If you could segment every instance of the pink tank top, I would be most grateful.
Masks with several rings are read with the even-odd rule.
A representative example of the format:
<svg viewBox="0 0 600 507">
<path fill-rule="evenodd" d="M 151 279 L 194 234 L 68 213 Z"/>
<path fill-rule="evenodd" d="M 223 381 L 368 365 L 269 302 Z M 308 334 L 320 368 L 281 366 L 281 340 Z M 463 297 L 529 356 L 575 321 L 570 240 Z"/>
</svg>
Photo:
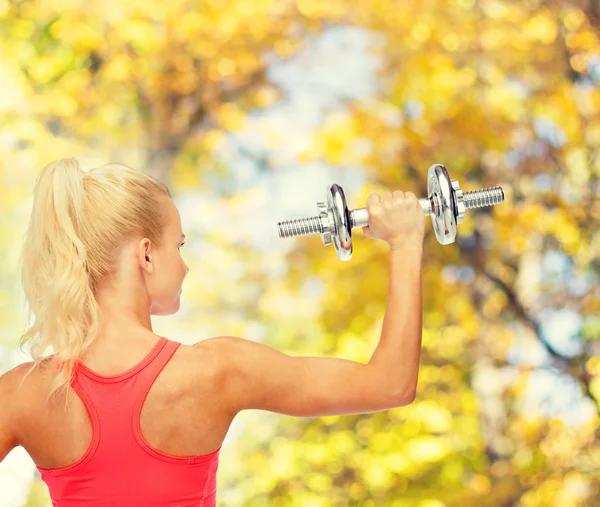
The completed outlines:
<svg viewBox="0 0 600 507">
<path fill-rule="evenodd" d="M 168 455 L 150 447 L 143 438 L 139 423 L 142 405 L 154 381 L 181 344 L 162 337 L 142 361 L 128 370 L 116 376 L 100 376 L 81 363 L 76 364 L 75 375 L 71 385 L 87 408 L 93 424 L 93 435 L 91 444 L 86 453 L 78 462 L 64 468 L 48 469 L 37 467 L 50 492 L 53 507 L 216 507 L 216 477 L 221 447 L 209 455 L 184 457 Z"/>
</svg>

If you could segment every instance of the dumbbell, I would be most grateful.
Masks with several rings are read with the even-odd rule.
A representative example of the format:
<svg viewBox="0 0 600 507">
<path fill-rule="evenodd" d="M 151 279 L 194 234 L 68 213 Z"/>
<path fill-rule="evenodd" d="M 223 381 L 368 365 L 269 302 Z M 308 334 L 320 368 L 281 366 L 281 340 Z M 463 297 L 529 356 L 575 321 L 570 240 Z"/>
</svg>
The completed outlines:
<svg viewBox="0 0 600 507">
<path fill-rule="evenodd" d="M 431 216 L 434 230 L 439 243 L 445 245 L 455 242 L 457 225 L 462 223 L 466 209 L 496 205 L 504 201 L 504 194 L 501 187 L 492 187 L 463 193 L 457 180 L 451 180 L 445 166 L 436 163 L 428 169 L 428 197 L 418 200 L 426 216 Z M 327 191 L 327 206 L 321 202 L 317 203 L 319 216 L 288 221 L 278 222 L 279 237 L 282 238 L 320 234 L 325 247 L 333 241 L 338 258 L 344 261 L 350 260 L 352 256 L 352 228 L 364 227 L 369 225 L 368 209 L 364 208 L 348 210 L 343 189 L 334 183 Z"/>
</svg>

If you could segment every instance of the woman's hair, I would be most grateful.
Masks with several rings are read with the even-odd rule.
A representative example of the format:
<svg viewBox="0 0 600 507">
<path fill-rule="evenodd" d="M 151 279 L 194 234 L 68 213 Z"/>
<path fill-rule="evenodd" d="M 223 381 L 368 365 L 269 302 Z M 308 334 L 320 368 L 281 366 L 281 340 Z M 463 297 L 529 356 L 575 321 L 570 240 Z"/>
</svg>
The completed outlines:
<svg viewBox="0 0 600 507">
<path fill-rule="evenodd" d="M 42 355 L 50 345 L 54 351 L 56 359 L 63 365 L 53 381 L 46 401 L 56 392 L 62 389 L 67 391 L 74 375 L 75 363 L 97 335 L 101 310 L 96 300 L 97 289 L 102 280 L 115 274 L 122 245 L 137 237 L 148 237 L 156 247 L 160 247 L 166 220 L 165 212 L 161 210 L 161 192 L 172 197 L 166 186 L 156 178 L 142 172 L 120 164 L 109 164 L 84 172 L 74 157 L 56 161 L 46 166 L 38 176 L 35 182 L 33 207 L 20 258 L 22 283 L 27 305 L 28 328 L 18 341 L 20 351 L 29 342 L 33 364 L 24 377 L 22 383 L 32 371 L 48 358 Z M 33 314 L 34 322 L 29 326 Z"/>
</svg>

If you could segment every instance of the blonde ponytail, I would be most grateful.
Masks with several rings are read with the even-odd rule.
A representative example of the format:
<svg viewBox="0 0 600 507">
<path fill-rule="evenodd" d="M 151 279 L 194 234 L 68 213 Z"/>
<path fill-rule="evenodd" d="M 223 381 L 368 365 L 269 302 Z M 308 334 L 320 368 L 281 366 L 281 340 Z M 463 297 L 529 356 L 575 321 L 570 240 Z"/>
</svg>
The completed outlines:
<svg viewBox="0 0 600 507">
<path fill-rule="evenodd" d="M 121 245 L 127 240 L 138 235 L 149 238 L 156 247 L 160 247 L 162 234 L 166 224 L 159 200 L 160 193 L 171 196 L 166 186 L 154 177 L 120 164 L 109 164 L 84 172 L 75 158 L 57 160 L 45 167 L 37 178 L 34 189 L 34 203 L 20 258 L 22 283 L 26 299 L 28 322 L 33 322 L 19 340 L 20 351 L 29 343 L 33 364 L 28 370 L 21 383 L 50 356 L 43 356 L 50 346 L 62 366 L 53 381 L 46 401 L 60 389 L 67 390 L 74 376 L 75 363 L 98 334 L 101 310 L 96 300 L 96 291 L 101 281 L 115 273 Z"/>
</svg>

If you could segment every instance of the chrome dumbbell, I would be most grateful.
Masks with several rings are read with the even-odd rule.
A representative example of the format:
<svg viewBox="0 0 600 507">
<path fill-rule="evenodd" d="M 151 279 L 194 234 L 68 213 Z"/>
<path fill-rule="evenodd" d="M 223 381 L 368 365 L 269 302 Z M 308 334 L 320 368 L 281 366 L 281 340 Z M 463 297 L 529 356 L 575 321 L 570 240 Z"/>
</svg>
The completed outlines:
<svg viewBox="0 0 600 507">
<path fill-rule="evenodd" d="M 466 209 L 496 205 L 504 201 L 504 194 L 501 187 L 494 187 L 463 193 L 457 180 L 451 180 L 445 167 L 440 164 L 433 164 L 428 171 L 428 197 L 418 200 L 426 216 L 431 216 L 435 233 L 439 243 L 443 245 L 453 243 L 456 238 L 456 225 L 462 223 Z M 368 226 L 368 212 L 366 208 L 348 210 L 343 189 L 335 183 L 327 191 L 327 206 L 321 202 L 317 203 L 319 216 L 281 222 L 278 225 L 280 238 L 320 234 L 325 246 L 334 243 L 337 255 L 340 260 L 350 260 L 352 256 L 352 228 Z"/>
</svg>

